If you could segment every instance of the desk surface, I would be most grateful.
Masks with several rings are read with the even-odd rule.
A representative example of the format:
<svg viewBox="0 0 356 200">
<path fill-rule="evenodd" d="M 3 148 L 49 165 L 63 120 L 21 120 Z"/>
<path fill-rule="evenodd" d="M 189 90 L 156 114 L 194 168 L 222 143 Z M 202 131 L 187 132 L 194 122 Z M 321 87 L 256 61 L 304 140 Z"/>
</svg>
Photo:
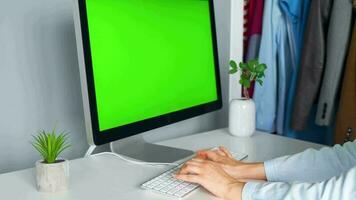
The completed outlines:
<svg viewBox="0 0 356 200">
<path fill-rule="evenodd" d="M 70 161 L 70 191 L 60 194 L 45 194 L 37 192 L 35 180 L 35 169 L 29 169 L 0 175 L 0 189 L 1 199 L 12 200 L 131 200 L 135 199 L 154 200 L 166 199 L 161 196 L 141 189 L 139 188 L 140 184 L 170 168 L 169 166 L 152 166 L 131 164 L 111 155 L 107 155 L 93 156 Z M 321 145 L 269 134 L 258 132 L 250 138 L 239 138 L 229 135 L 226 129 L 221 129 L 213 131 L 165 141 L 158 143 L 164 145 L 195 150 L 214 147 L 221 145 L 228 147 L 231 151 L 244 153 L 248 154 L 247 161 L 262 161 L 285 155 L 296 153 L 302 151 L 307 148 L 321 148 Z M 213 199 L 210 195 L 201 189 L 190 194 L 186 199 Z"/>
</svg>

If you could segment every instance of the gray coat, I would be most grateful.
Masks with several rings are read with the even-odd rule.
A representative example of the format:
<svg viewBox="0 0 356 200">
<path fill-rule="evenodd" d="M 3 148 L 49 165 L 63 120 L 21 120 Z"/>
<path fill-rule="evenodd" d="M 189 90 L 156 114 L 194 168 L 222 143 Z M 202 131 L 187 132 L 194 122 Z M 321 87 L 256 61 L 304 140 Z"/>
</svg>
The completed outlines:
<svg viewBox="0 0 356 200">
<path fill-rule="evenodd" d="M 331 124 L 334 120 L 336 103 L 340 85 L 340 81 L 344 67 L 345 58 L 347 53 L 349 41 L 352 18 L 352 4 L 351 0 L 335 0 L 333 4 L 329 25 L 328 33 L 327 37 L 325 70 L 321 87 L 316 118 L 316 124 L 322 126 L 327 126 Z"/>
<path fill-rule="evenodd" d="M 292 128 L 299 131 L 303 130 L 306 126 L 312 108 L 317 96 L 320 86 L 322 75 L 324 70 L 324 66 L 326 42 L 326 35 L 330 13 L 333 1 L 331 0 L 313 0 L 311 3 L 307 25 L 305 31 L 302 54 L 301 57 L 301 62 L 294 102 L 292 117 Z"/>
</svg>

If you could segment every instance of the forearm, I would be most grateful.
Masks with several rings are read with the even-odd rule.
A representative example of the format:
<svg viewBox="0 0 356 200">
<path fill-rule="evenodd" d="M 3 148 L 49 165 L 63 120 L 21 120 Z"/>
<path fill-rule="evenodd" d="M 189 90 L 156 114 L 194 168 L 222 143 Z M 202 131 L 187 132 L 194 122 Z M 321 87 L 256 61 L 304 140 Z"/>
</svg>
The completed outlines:
<svg viewBox="0 0 356 200">
<path fill-rule="evenodd" d="M 244 163 L 233 167 L 230 169 L 226 169 L 232 173 L 234 177 L 234 178 L 238 179 L 241 182 L 246 182 L 249 180 L 266 180 L 266 175 L 264 165 L 264 163 Z"/>
</svg>

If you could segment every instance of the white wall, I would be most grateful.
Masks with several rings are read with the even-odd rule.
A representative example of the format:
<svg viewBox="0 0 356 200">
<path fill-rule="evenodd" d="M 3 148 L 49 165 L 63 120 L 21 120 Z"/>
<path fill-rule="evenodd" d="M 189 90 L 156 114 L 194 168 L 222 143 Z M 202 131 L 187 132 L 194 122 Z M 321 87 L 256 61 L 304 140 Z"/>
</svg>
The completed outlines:
<svg viewBox="0 0 356 200">
<path fill-rule="evenodd" d="M 230 40 L 230 59 L 234 60 L 237 62 L 241 62 L 243 57 L 243 14 L 244 16 L 243 9 L 244 5 L 243 4 L 244 0 L 231 0 L 230 9 L 230 14 L 231 18 L 230 25 L 231 28 L 230 33 L 231 31 Z M 239 78 L 240 74 L 238 73 L 231 76 L 230 75 L 229 82 L 230 80 L 229 89 L 229 100 L 236 98 L 240 98 L 241 96 L 241 86 L 239 83 Z"/>
<path fill-rule="evenodd" d="M 31 167 L 39 157 L 30 145 L 31 135 L 42 129 L 50 130 L 55 126 L 60 130 L 70 131 L 71 139 L 73 146 L 70 150 L 64 153 L 64 157 L 72 159 L 83 156 L 88 146 L 86 142 L 80 87 L 79 74 L 77 63 L 74 28 L 70 0 L 0 0 L 0 138 L 0 173 Z M 230 55 L 230 0 L 216 0 L 216 11 L 219 51 L 224 101 L 224 107 L 221 111 L 209 114 L 145 133 L 144 137 L 149 141 L 156 141 L 209 130 L 222 127 L 227 125 L 227 107 L 229 90 L 228 63 Z M 238 41 L 236 42 L 233 49 L 238 49 Z"/>
</svg>

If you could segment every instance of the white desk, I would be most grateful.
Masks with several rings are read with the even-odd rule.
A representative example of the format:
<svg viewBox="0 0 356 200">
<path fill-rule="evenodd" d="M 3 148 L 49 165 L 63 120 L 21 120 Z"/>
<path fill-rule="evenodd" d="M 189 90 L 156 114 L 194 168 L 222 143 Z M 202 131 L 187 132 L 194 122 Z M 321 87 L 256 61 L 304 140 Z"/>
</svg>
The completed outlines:
<svg viewBox="0 0 356 200">
<path fill-rule="evenodd" d="M 139 185 L 149 179 L 161 173 L 169 168 L 169 166 L 148 166 L 131 164 L 111 155 L 101 155 L 78 159 L 74 160 L 70 162 L 70 189 L 67 193 L 53 195 L 40 193 L 36 191 L 35 176 L 35 169 L 29 169 L 0 175 L 0 199 L 7 200 L 141 200 L 157 200 L 164 199 L 162 196 L 146 191 L 140 189 Z M 165 145 L 195 150 L 223 145 L 235 152 L 243 152 L 249 154 L 248 161 L 262 161 L 284 155 L 296 153 L 302 151 L 307 148 L 321 148 L 321 145 L 264 133 L 256 133 L 250 138 L 239 138 L 230 136 L 225 128 L 213 131 L 165 141 L 159 143 Z M 201 189 L 199 189 L 185 199 L 213 199 L 210 195 Z"/>
</svg>

